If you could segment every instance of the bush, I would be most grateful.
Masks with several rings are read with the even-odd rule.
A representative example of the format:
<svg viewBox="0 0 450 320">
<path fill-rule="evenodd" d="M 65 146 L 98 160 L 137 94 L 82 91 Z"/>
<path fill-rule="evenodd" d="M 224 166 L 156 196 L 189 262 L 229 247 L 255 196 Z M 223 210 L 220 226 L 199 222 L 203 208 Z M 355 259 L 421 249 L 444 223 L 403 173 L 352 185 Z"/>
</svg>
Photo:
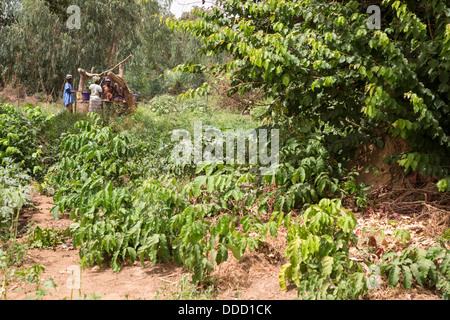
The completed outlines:
<svg viewBox="0 0 450 320">
<path fill-rule="evenodd" d="M 19 217 L 19 213 L 23 206 L 30 204 L 29 201 L 31 197 L 30 194 L 31 187 L 29 184 L 31 177 L 24 173 L 23 168 L 18 164 L 13 162 L 11 158 L 7 158 L 2 160 L 7 165 L 1 166 L 0 164 L 0 234 L 2 238 L 9 239 L 15 231 L 15 226 Z"/>
<path fill-rule="evenodd" d="M 318 205 L 313 205 L 305 211 L 302 217 L 294 222 L 289 229 L 287 237 L 288 245 L 285 255 L 290 261 L 281 267 L 279 277 L 281 289 L 286 289 L 286 280 L 290 280 L 298 286 L 303 300 L 312 299 L 356 299 L 367 292 L 368 287 L 366 278 L 361 265 L 352 261 L 349 254 L 350 245 L 357 245 L 357 237 L 353 232 L 357 223 L 353 213 L 343 208 L 339 199 L 322 199 Z"/>
<path fill-rule="evenodd" d="M 224 52 L 233 54 L 233 61 L 225 64 L 209 66 L 191 63 L 178 67 L 176 71 L 195 72 L 211 72 L 228 77 L 235 92 L 241 93 L 261 88 L 272 101 L 269 117 L 294 114 L 314 120 L 316 127 L 325 123 L 340 132 L 348 131 L 356 140 L 348 147 L 353 148 L 361 141 L 357 136 L 363 132 L 381 136 L 386 133 L 410 142 L 411 150 L 392 159 L 408 170 L 443 178 L 449 174 L 450 158 L 449 78 L 450 70 L 450 25 L 448 21 L 448 4 L 444 1 L 373 1 L 382 8 L 382 30 L 367 28 L 368 17 L 367 7 L 355 1 L 325 1 L 321 0 L 303 1 L 257 1 L 227 0 L 221 2 L 222 10 L 215 8 L 207 12 L 199 12 L 200 19 L 196 21 L 181 21 L 167 20 L 168 25 L 174 29 L 185 31 L 199 37 L 202 41 L 201 53 L 215 56 Z M 190 91 L 188 95 L 204 94 L 212 88 L 206 84 L 200 88 Z M 442 181 L 441 190 L 448 186 Z"/>
<path fill-rule="evenodd" d="M 184 100 L 186 99 L 177 99 L 176 97 L 169 95 L 163 95 L 153 98 L 150 102 L 149 107 L 151 111 L 156 113 L 160 115 L 164 114 L 175 113 L 179 113 L 187 111 L 199 112 L 203 113 L 209 111 L 209 107 L 206 103 L 202 98 Z"/>
<path fill-rule="evenodd" d="M 41 108 L 28 105 L 24 108 L 24 114 L 21 109 L 6 104 L 0 106 L 0 159 L 4 165 L 4 158 L 11 158 L 15 162 L 21 165 L 24 171 L 35 177 L 41 176 L 44 170 L 41 160 L 46 152 L 47 146 L 45 139 L 45 135 L 52 117 L 44 114 Z"/>
</svg>

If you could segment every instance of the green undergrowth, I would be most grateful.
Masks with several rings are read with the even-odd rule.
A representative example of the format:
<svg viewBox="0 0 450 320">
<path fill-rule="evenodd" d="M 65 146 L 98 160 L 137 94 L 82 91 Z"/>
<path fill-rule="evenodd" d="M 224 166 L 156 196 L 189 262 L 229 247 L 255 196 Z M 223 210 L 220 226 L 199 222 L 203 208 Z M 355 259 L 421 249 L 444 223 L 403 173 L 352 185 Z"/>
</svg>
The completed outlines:
<svg viewBox="0 0 450 320">
<path fill-rule="evenodd" d="M 367 194 L 368 186 L 356 182 L 356 173 L 346 169 L 347 153 L 332 151 L 327 138 L 333 131 L 325 126 L 318 128 L 313 124 L 282 130 L 293 119 L 279 116 L 277 124 L 261 126 L 256 117 L 242 117 L 226 110 L 216 110 L 217 118 L 208 111 L 172 111 L 160 117 L 142 106 L 135 115 L 106 122 L 96 114 L 74 115 L 63 113 L 49 117 L 36 108 L 30 116 L 45 119 L 49 135 L 55 137 L 53 142 L 43 139 L 45 146 L 33 166 L 42 166 L 46 173 L 38 190 L 54 190 L 52 215 L 58 220 L 65 212 L 73 222 L 66 233 L 50 229 L 34 228 L 25 247 L 54 248 L 71 236 L 74 248 L 79 250 L 82 267 L 107 264 L 116 272 L 138 260 L 144 268 L 148 263 L 174 262 L 190 271 L 192 285 L 184 278 L 180 294 L 161 292 L 160 298 L 211 298 L 212 291 L 200 292 L 195 289 L 214 282 L 211 274 L 217 266 L 230 258 L 241 259 L 246 252 L 251 252 L 270 237 L 277 237 L 281 226 L 288 230 L 285 256 L 287 263 L 279 270 L 280 288 L 285 289 L 288 282 L 295 284 L 302 299 L 361 299 L 371 290 L 370 282 L 376 269 L 394 287 L 401 279 L 406 288 L 421 286 L 441 290 L 444 299 L 448 299 L 448 251 L 442 247 L 425 252 L 412 248 L 396 257 L 389 252 L 378 266 L 369 261 L 356 262 L 350 258 L 350 247 L 358 248 L 358 239 L 354 233 L 356 222 L 354 214 L 346 208 L 349 203 L 360 210 L 371 204 Z M 225 132 L 231 128 L 281 128 L 279 169 L 261 174 L 260 165 L 226 164 L 207 162 L 180 165 L 171 162 L 171 151 L 175 144 L 169 139 L 173 129 L 180 128 L 193 132 L 193 121 L 198 117 Z M 4 165 L 0 169 L 0 188 L 11 188 L 18 195 L 27 193 L 30 181 L 40 176 L 27 176 L 22 159 L 4 160 Z M 17 219 L 28 198 L 18 196 L 16 203 L 3 196 L 2 221 L 6 233 L 17 239 Z M 3 247 L 12 259 L 21 249 L 16 241 L 14 246 Z M 34 145 L 30 145 L 28 153 L 34 154 Z M 11 271 L 15 262 L 6 264 Z M 335 133 L 345 139 L 346 133 Z M 51 122 L 56 118 L 61 119 L 60 123 Z"/>
</svg>

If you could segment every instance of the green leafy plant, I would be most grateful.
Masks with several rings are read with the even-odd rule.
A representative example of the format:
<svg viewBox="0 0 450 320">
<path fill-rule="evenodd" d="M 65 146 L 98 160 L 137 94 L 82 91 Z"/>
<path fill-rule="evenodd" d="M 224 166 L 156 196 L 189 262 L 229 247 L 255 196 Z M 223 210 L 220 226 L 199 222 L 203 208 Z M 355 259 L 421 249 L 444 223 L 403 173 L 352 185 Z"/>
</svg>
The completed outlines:
<svg viewBox="0 0 450 320">
<path fill-rule="evenodd" d="M 450 178 L 447 177 L 444 179 L 439 180 L 437 184 L 436 185 L 439 191 L 444 192 L 449 192 L 450 190 Z"/>
<path fill-rule="evenodd" d="M 260 88 L 271 102 L 267 117 L 278 118 L 280 114 L 294 115 L 313 120 L 317 127 L 324 123 L 341 134 L 335 135 L 335 151 L 346 155 L 364 136 L 378 139 L 387 134 L 409 142 L 409 149 L 394 160 L 407 171 L 412 170 L 442 178 L 448 176 L 450 139 L 448 109 L 450 87 L 448 83 L 450 66 L 450 27 L 447 14 L 449 5 L 441 1 L 390 0 L 377 2 L 383 13 L 383 30 L 367 29 L 367 7 L 354 1 L 325 1 L 321 0 L 303 1 L 261 1 L 226 0 L 221 2 L 221 7 L 197 13 L 200 19 L 193 21 L 181 21 L 170 18 L 165 20 L 170 28 L 187 32 L 199 38 L 202 43 L 201 54 L 216 55 L 226 52 L 232 55 L 232 60 L 221 64 L 207 65 L 192 60 L 174 70 L 186 72 L 210 72 L 219 78 L 226 77 L 233 89 L 230 93 L 242 93 Z M 215 86 L 206 82 L 202 87 L 185 92 L 187 97 L 205 94 Z M 440 182 L 440 188 L 444 189 L 444 182 Z"/>
<path fill-rule="evenodd" d="M 41 227 L 37 226 L 32 233 L 28 239 L 29 244 L 30 248 L 37 248 L 41 249 L 46 248 L 51 248 L 55 250 L 57 245 L 63 244 L 67 238 L 64 231 L 46 228 L 42 229 Z"/>
<path fill-rule="evenodd" d="M 4 165 L 4 158 L 11 158 L 16 163 L 20 164 L 25 172 L 36 177 L 41 177 L 44 167 L 40 164 L 46 150 L 47 143 L 44 139 L 44 133 L 52 118 L 52 115 L 46 115 L 41 108 L 28 105 L 24 108 L 24 113 L 19 108 L 6 104 L 0 104 L 0 153 L 1 165 Z"/>
<path fill-rule="evenodd" d="M 322 198 L 335 193 L 339 190 L 339 182 L 338 178 L 342 172 L 339 165 L 330 156 L 328 152 L 322 143 L 320 136 L 313 134 L 305 139 L 292 139 L 288 140 L 280 152 L 280 167 L 274 174 L 263 176 L 263 182 L 267 184 L 275 183 L 279 188 L 264 195 L 259 202 L 259 211 L 267 210 L 267 199 L 272 196 L 275 196 L 274 210 L 289 212 L 296 207 L 308 206 L 312 203 L 316 203 Z"/>
<path fill-rule="evenodd" d="M 444 231 L 440 238 L 439 238 L 435 240 L 440 242 L 442 247 L 446 248 L 448 243 L 450 242 L 450 228 Z"/>
<path fill-rule="evenodd" d="M 7 300 L 8 289 L 11 283 L 18 282 L 24 282 L 24 288 L 16 290 L 17 291 L 23 290 L 27 299 L 40 299 L 46 295 L 51 295 L 50 288 L 53 288 L 57 290 L 57 286 L 52 278 L 43 282 L 42 281 L 42 274 L 45 270 L 44 266 L 36 264 L 27 269 L 23 267 L 17 271 L 13 264 L 15 262 L 10 260 L 9 253 L 0 249 L 0 269 L 2 274 L 2 278 L 0 290 L 0 293 L 3 300 Z M 31 291 L 27 291 L 27 285 L 31 284 L 34 285 L 34 296 L 27 296 Z"/>
<path fill-rule="evenodd" d="M 5 166 L 0 166 L 0 235 L 4 240 L 15 239 L 17 235 L 18 221 L 20 212 L 23 207 L 30 204 L 30 192 L 31 188 L 29 184 L 31 177 L 25 173 L 19 164 L 15 163 L 9 158 L 4 158 Z"/>
<path fill-rule="evenodd" d="M 165 182 L 163 178 L 139 180 L 143 170 L 138 163 L 141 155 L 138 146 L 124 133 L 115 133 L 108 127 L 99 128 L 97 116 L 91 115 L 93 122 L 81 121 L 75 124 L 78 132 L 67 135 L 61 142 L 62 155 L 60 160 L 51 170 L 47 180 L 57 189 L 54 195 L 55 207 L 52 211 L 57 219 L 59 212 L 70 211 L 70 218 L 76 220 L 70 227 L 74 248 L 80 247 L 80 256 L 84 265 L 102 264 L 104 259 L 108 260 L 114 271 L 119 271 L 123 262 L 127 261 L 131 263 L 139 259 L 144 267 L 146 258 L 154 263 L 173 260 L 193 271 L 193 282 L 204 281 L 214 267 L 215 263 L 219 264 L 228 258 L 228 246 L 239 244 L 239 248 L 242 252 L 249 241 L 240 241 L 249 237 L 234 231 L 235 224 L 224 216 L 214 225 L 207 219 L 211 206 L 200 204 L 191 206 L 184 194 L 180 192 L 175 178 Z"/>
<path fill-rule="evenodd" d="M 427 250 L 419 248 L 409 248 L 401 252 L 400 255 L 393 251 L 389 251 L 384 255 L 380 265 L 380 271 L 382 276 L 386 276 L 389 284 L 394 288 L 398 285 L 401 276 L 402 280 L 402 284 L 405 289 L 410 289 L 413 284 L 413 279 L 420 286 L 432 288 L 435 287 L 443 292 L 443 299 L 448 300 L 450 297 L 450 251 L 440 247 L 433 247 Z"/>
<path fill-rule="evenodd" d="M 254 203 L 255 191 L 251 190 L 250 188 L 255 180 L 255 176 L 245 167 L 219 164 L 205 162 L 198 165 L 194 173 L 199 175 L 190 183 L 186 184 L 183 190 L 190 196 L 211 206 L 211 211 L 228 210 L 235 212 L 236 210 L 243 211 Z M 199 174 L 204 172 L 204 176 Z"/>
<path fill-rule="evenodd" d="M 407 241 L 410 241 L 411 239 L 411 237 L 410 233 L 406 230 L 402 229 L 398 229 L 394 231 L 394 234 L 395 240 L 401 240 L 401 241 L 403 245 L 406 245 Z"/>
<path fill-rule="evenodd" d="M 358 209 L 363 210 L 373 204 L 368 198 L 368 191 L 372 187 L 363 183 L 358 183 L 356 180 L 357 172 L 351 171 L 348 176 L 344 178 L 341 184 L 342 186 L 342 190 L 345 194 L 347 199 L 353 199 L 355 204 Z"/>
<path fill-rule="evenodd" d="M 285 255 L 289 262 L 281 267 L 279 278 L 281 288 L 286 290 L 286 281 L 289 280 L 295 283 L 299 289 L 302 299 L 356 299 L 367 291 L 367 282 L 361 265 L 351 260 L 349 254 L 349 249 L 352 244 L 356 244 L 357 238 L 353 231 L 356 226 L 356 220 L 352 213 L 343 208 L 339 199 L 331 200 L 324 198 L 316 205 L 310 206 L 300 218 L 295 220 L 289 229 L 287 237 L 288 245 Z"/>
<path fill-rule="evenodd" d="M 27 300 L 38 300 L 42 298 L 47 295 L 51 295 L 51 291 L 48 291 L 52 288 L 57 290 L 57 286 L 52 277 L 51 279 L 42 282 L 42 275 L 45 270 L 45 267 L 39 264 L 36 264 L 27 269 L 23 268 L 20 270 L 15 272 L 17 282 L 20 281 L 25 283 L 24 293 Z M 33 291 L 27 291 L 27 285 L 31 285 L 30 284 L 34 285 L 34 295 L 27 295 Z"/>
</svg>

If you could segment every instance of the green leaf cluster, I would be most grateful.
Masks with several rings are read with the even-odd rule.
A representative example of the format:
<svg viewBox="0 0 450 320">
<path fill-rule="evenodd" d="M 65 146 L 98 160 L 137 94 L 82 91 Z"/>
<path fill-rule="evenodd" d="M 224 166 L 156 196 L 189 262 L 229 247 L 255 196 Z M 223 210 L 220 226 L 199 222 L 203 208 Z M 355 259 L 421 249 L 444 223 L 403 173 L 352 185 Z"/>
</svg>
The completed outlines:
<svg viewBox="0 0 450 320">
<path fill-rule="evenodd" d="M 221 2 L 221 9 L 214 8 L 209 12 L 197 12 L 201 19 L 193 21 L 181 21 L 167 20 L 167 24 L 174 29 L 187 32 L 199 38 L 202 42 L 201 53 L 216 55 L 225 52 L 233 55 L 232 61 L 211 66 L 205 66 L 206 70 L 228 77 L 235 92 L 242 92 L 261 88 L 272 102 L 270 111 L 277 115 L 280 108 L 286 114 L 314 120 L 316 124 L 325 123 L 335 130 L 353 132 L 345 136 L 352 146 L 351 140 L 360 141 L 362 135 L 374 134 L 380 137 L 386 134 L 406 140 L 410 146 L 403 159 L 398 159 L 400 165 L 406 169 L 419 170 L 440 178 L 448 175 L 450 136 L 449 108 L 450 96 L 449 76 L 450 68 L 450 21 L 448 2 L 434 0 L 376 1 L 382 12 L 382 30 L 369 30 L 366 25 L 369 16 L 366 12 L 367 7 L 355 1 L 325 1 L 321 0 L 301 1 L 256 1 L 229 0 Z M 204 94 L 212 86 L 206 85 L 188 93 L 189 95 Z M 180 71 L 190 72 L 190 63 L 176 69 Z M 430 154 L 437 159 L 432 161 Z"/>
<path fill-rule="evenodd" d="M 381 275 L 387 276 L 388 284 L 394 288 L 400 283 L 400 278 L 405 289 L 410 289 L 414 282 L 421 286 L 431 288 L 436 288 L 442 291 L 444 300 L 450 300 L 450 251 L 440 247 L 433 247 L 427 250 L 419 248 L 409 248 L 403 251 L 398 254 L 393 251 L 389 251 L 384 255 L 380 265 L 380 269 Z"/>
<path fill-rule="evenodd" d="M 287 237 L 288 245 L 285 255 L 289 262 L 281 267 L 279 277 L 280 287 L 286 290 L 286 281 L 291 281 L 296 284 L 302 299 L 356 299 L 365 294 L 368 288 L 366 279 L 361 265 L 351 260 L 349 254 L 349 247 L 357 244 L 357 238 L 353 231 L 356 226 L 356 220 L 353 214 L 342 207 L 339 199 L 331 200 L 324 197 L 319 203 L 308 208 L 301 217 L 295 219 L 289 229 Z"/>
</svg>

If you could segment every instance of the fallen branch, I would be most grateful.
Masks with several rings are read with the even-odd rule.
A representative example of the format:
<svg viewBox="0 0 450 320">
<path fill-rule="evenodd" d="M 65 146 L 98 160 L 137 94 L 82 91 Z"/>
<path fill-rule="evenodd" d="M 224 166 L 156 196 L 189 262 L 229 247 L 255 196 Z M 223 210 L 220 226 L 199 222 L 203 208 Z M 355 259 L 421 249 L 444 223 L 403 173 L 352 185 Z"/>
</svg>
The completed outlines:
<svg viewBox="0 0 450 320">
<path fill-rule="evenodd" d="M 130 113 L 134 113 L 135 109 L 135 103 L 133 93 L 131 89 L 128 86 L 124 79 L 118 75 L 114 74 L 112 71 L 108 71 L 107 75 L 110 79 L 116 83 L 117 83 L 123 88 L 124 94 L 126 98 L 128 108 Z"/>
</svg>

